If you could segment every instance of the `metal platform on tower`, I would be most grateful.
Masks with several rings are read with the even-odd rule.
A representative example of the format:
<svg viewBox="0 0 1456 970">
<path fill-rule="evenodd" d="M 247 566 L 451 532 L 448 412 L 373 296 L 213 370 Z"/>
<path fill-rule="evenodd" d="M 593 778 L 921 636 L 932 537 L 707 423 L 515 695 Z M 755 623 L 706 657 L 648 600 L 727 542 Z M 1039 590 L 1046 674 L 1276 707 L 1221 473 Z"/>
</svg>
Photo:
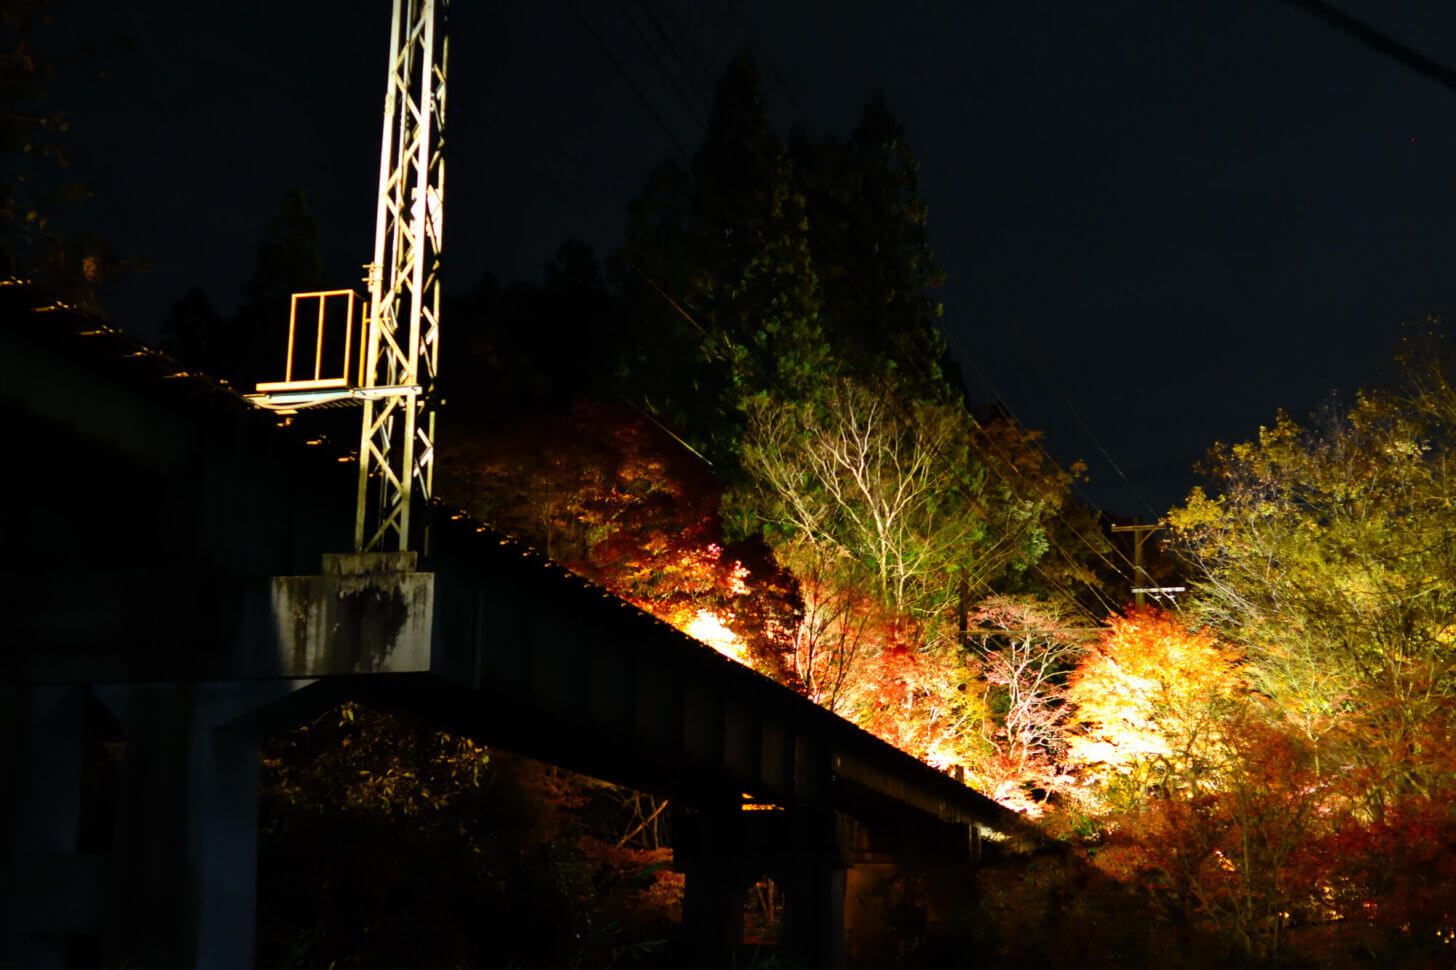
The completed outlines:
<svg viewBox="0 0 1456 970">
<path fill-rule="evenodd" d="M 368 298 L 356 312 L 357 293 L 347 289 L 293 295 L 283 380 L 260 383 L 248 399 L 257 406 L 285 415 L 311 408 L 362 405 L 354 550 L 361 552 L 410 549 L 412 504 L 433 497 L 436 381 L 439 363 L 440 271 L 444 205 L 443 142 L 448 44 L 444 25 L 449 0 L 394 0 L 382 134 L 373 259 L 364 269 Z M 357 361 L 353 353 L 356 326 L 363 331 Z"/>
</svg>

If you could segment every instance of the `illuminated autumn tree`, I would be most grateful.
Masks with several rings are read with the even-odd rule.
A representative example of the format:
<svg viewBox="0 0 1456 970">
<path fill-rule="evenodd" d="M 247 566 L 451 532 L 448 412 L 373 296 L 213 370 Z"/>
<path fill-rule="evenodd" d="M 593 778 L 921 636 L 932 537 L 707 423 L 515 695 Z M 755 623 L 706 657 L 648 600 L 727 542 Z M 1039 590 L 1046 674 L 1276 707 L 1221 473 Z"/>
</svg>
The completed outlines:
<svg viewBox="0 0 1456 970">
<path fill-rule="evenodd" d="M 743 452 L 744 466 L 756 484 L 752 507 L 783 562 L 798 577 L 805 607 L 794 645 L 802 679 L 846 716 L 929 763 L 966 772 L 981 786 L 1009 797 L 1054 787 L 1058 677 L 1065 673 L 1066 643 L 1041 637 L 998 639 L 997 649 L 969 654 L 956 635 L 971 592 L 982 593 L 1036 560 L 1046 549 L 1043 518 L 1064 493 L 1065 483 L 1029 459 L 1016 471 L 1007 457 L 993 480 L 972 446 L 979 429 L 961 404 L 905 401 L 888 386 L 874 389 L 843 379 L 830 385 L 824 401 L 795 404 L 764 395 L 751 402 Z M 1054 627 L 1053 610 L 994 600 L 976 614 L 1005 628 Z M 988 710 L 988 693 L 1002 708 L 997 717 Z"/>
<path fill-rule="evenodd" d="M 1156 786 L 1159 798 L 1103 801 L 1121 810 L 1098 862 L 1165 891 L 1187 917 L 1210 925 L 1241 959 L 1276 959 L 1299 938 L 1335 966 L 1356 947 L 1387 965 L 1443 965 L 1449 961 L 1453 876 L 1420 848 L 1448 837 L 1456 777 L 1456 681 L 1451 648 L 1456 595 L 1449 581 L 1456 551 L 1456 520 L 1450 508 L 1451 427 L 1430 383 L 1404 395 L 1364 394 L 1345 413 L 1328 412 L 1305 427 L 1282 415 L 1254 441 L 1214 448 L 1206 470 L 1213 484 L 1169 514 L 1176 538 L 1198 571 L 1189 611 L 1211 631 L 1195 634 L 1152 612 L 1120 620 L 1072 679 L 1084 730 L 1072 752 L 1114 796 L 1120 779 L 1134 794 Z"/>
<path fill-rule="evenodd" d="M 970 418 L 961 406 L 898 401 L 886 390 L 840 380 L 822 404 L 797 403 L 765 396 L 751 401 L 744 443 L 744 465 L 757 482 L 756 513 L 770 536 L 807 543 L 859 570 L 887 608 L 921 620 L 945 619 L 963 581 L 975 589 L 989 583 L 1018 560 L 1039 554 L 1037 522 L 1031 507 L 1006 528 L 991 530 L 981 502 L 986 487 L 984 470 L 969 450 Z"/>
<path fill-rule="evenodd" d="M 867 673 L 865 659 L 881 646 L 877 636 L 885 626 L 882 607 L 871 592 L 853 579 L 832 554 L 810 542 L 788 542 L 779 548 L 777 555 L 795 579 L 800 608 L 796 624 L 789 633 L 796 685 L 811 700 L 838 714 L 844 710 L 846 699 L 859 693 Z"/>
<path fill-rule="evenodd" d="M 624 532 L 638 531 L 656 522 L 663 531 L 704 538 L 713 503 L 710 479 L 659 442 L 648 423 L 623 409 L 584 405 L 564 415 L 547 412 L 517 413 L 507 420 L 452 414 L 454 436 L 442 436 L 449 461 L 441 461 L 441 496 L 496 527 L 524 538 L 550 557 L 564 562 L 585 560 L 592 549 Z"/>
<path fill-rule="evenodd" d="M 1047 796 L 1067 786 L 1060 767 L 1065 754 L 1066 690 L 1067 673 L 1084 648 L 1059 630 L 1061 615 L 1046 605 L 1025 599 L 995 596 L 980 603 L 968 614 L 972 630 L 968 645 L 979 659 L 991 713 L 981 730 L 995 753 L 969 769 L 982 788 L 1006 806 L 1039 814 Z"/>
<path fill-rule="evenodd" d="M 720 488 L 703 461 L 642 415 L 628 409 L 582 402 L 569 415 L 527 414 L 455 437 L 442 479 L 441 494 L 484 520 L 527 539 L 549 555 L 626 600 L 726 654 L 792 685 L 789 637 L 798 620 L 792 585 L 760 542 L 750 540 L 730 546 L 724 542 L 718 516 Z"/>
<path fill-rule="evenodd" d="M 1404 790 L 1425 790 L 1436 782 L 1420 759 L 1386 760 L 1421 725 L 1451 716 L 1449 699 L 1456 690 L 1456 583 L 1456 515 L 1450 439 L 1439 425 L 1390 396 L 1362 395 L 1345 415 L 1327 414 L 1311 427 L 1301 427 L 1284 414 L 1254 442 L 1214 448 L 1207 469 L 1215 492 L 1193 491 L 1184 507 L 1169 513 L 1176 539 L 1197 567 L 1195 611 L 1247 652 L 1249 681 L 1278 702 L 1312 741 L 1332 732 L 1349 742 L 1330 769 L 1368 773 L 1372 811 Z"/>
<path fill-rule="evenodd" d="M 1033 592 L 1071 607 L 1067 596 L 1074 595 L 1088 616 L 1101 616 L 1126 583 L 1111 558 L 1112 549 L 1099 520 L 1099 512 L 1077 500 L 1072 487 L 1087 469 L 1078 461 L 1063 469 L 1051 457 L 1041 442 L 1042 432 L 1024 428 L 1000 407 L 977 410 L 971 432 L 971 450 L 987 470 L 986 483 L 979 505 L 994 534 L 1025 534 L 1026 552 L 1011 563 L 1011 573 L 996 586 L 1015 586 L 1018 592 Z"/>
<path fill-rule="evenodd" d="M 1154 607 L 1135 609 L 1111 620 L 1107 631 L 1091 646 L 1070 674 L 1066 698 L 1073 705 L 1079 728 L 1068 736 L 1068 760 L 1107 797 L 1130 796 L 1135 801 L 1152 789 L 1205 789 L 1209 783 L 1207 775 L 1217 762 L 1222 718 L 1239 689 L 1239 654 L 1206 632 L 1190 630 L 1176 616 Z"/>
<path fill-rule="evenodd" d="M 960 650 L 925 651 L 913 647 L 910 628 L 892 623 L 883 630 L 845 702 L 844 716 L 904 751 L 937 768 L 953 771 L 983 764 L 994 750 L 987 740 L 984 727 L 990 717 L 978 660 Z"/>
<path fill-rule="evenodd" d="M 1330 934 L 1332 943 L 1381 955 L 1386 966 L 1448 966 L 1456 949 L 1453 915 L 1456 911 L 1456 861 L 1447 849 L 1456 839 L 1456 813 L 1449 789 L 1428 794 L 1408 794 L 1386 808 L 1381 819 L 1371 820 L 1349 811 L 1341 812 L 1307 848 L 1305 872 L 1297 874 L 1319 890 L 1308 904 L 1312 916 L 1339 930 Z M 1434 749 L 1426 738 L 1421 755 L 1429 758 L 1434 750 L 1443 750 L 1448 778 L 1453 776 L 1449 738 Z"/>
<path fill-rule="evenodd" d="M 1311 879 L 1316 842 L 1328 823 L 1321 813 L 1328 794 L 1319 781 L 1313 744 L 1254 706 L 1243 705 L 1228 711 L 1222 729 L 1202 743 L 1196 785 L 1168 786 L 1161 796 L 1123 807 L 1094 859 L 1103 870 L 1158 890 L 1178 920 L 1204 925 L 1230 952 L 1222 958 L 1243 961 L 1273 959 L 1282 954 L 1295 913 L 1306 913 L 1319 894 L 1319 884 Z"/>
<path fill-rule="evenodd" d="M 1303 965 L 1337 967 L 1449 965 L 1456 938 L 1449 930 L 1456 907 L 1456 872 L 1443 851 L 1456 830 L 1450 790 L 1403 794 L 1389 801 L 1381 818 L 1375 820 L 1362 806 L 1370 784 L 1360 771 L 1330 772 L 1344 742 L 1331 733 L 1312 741 L 1271 701 L 1254 693 L 1226 706 L 1204 748 L 1205 758 L 1195 786 L 1168 786 L 1152 798 L 1125 801 L 1102 818 L 1103 826 L 1087 848 L 1086 857 L 1097 869 L 1142 892 L 1172 926 L 1204 938 L 1199 945 L 1219 965 Z M 1431 726 L 1405 751 L 1453 778 L 1452 739 L 1442 726 Z"/>
</svg>

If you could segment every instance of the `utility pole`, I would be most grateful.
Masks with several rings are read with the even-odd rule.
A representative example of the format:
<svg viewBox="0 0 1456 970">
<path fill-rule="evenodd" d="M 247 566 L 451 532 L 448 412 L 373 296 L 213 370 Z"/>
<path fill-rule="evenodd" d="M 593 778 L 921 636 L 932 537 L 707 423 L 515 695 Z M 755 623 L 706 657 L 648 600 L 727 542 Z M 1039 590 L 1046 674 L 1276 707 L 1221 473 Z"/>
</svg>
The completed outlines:
<svg viewBox="0 0 1456 970">
<path fill-rule="evenodd" d="M 1134 524 L 1122 526 L 1114 525 L 1109 528 L 1112 533 L 1130 533 L 1134 534 L 1133 549 L 1134 584 L 1131 591 L 1134 595 L 1135 606 L 1140 607 L 1145 606 L 1145 597 L 1148 593 L 1158 597 L 1165 594 L 1170 595 L 1185 591 L 1186 587 L 1153 587 L 1149 585 L 1150 580 L 1146 570 L 1143 546 L 1150 535 L 1163 527 L 1158 524 L 1141 524 L 1135 519 Z"/>
</svg>

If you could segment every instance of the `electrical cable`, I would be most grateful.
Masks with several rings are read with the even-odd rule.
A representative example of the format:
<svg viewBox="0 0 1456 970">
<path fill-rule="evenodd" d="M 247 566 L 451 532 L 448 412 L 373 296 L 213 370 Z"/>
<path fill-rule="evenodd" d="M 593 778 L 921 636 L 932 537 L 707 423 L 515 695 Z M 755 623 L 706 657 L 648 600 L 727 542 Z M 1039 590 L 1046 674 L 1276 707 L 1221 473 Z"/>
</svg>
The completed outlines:
<svg viewBox="0 0 1456 970">
<path fill-rule="evenodd" d="M 1019 418 L 1009 404 L 957 341 L 952 337 L 946 336 L 954 351 L 958 351 L 961 362 L 968 367 L 985 388 L 992 396 L 997 406 L 1003 409 L 1018 427 L 1025 428 L 1025 424 Z M 1131 582 L 1131 577 L 1111 562 L 1084 537 L 1063 519 L 1063 523 L 1073 530 L 1088 548 L 1095 553 L 1124 580 Z M 1130 557 L 1114 544 L 1110 546 L 1133 572 L 1136 576 L 1136 568 Z M 1042 441 L 1038 440 L 1038 445 L 1044 456 L 1055 465 L 1055 460 Z M 1073 482 L 1073 488 L 1090 507 L 1095 507 L 1081 490 Z"/>
<path fill-rule="evenodd" d="M 617 0 L 617 6 L 647 51 L 652 60 L 674 91 L 687 107 L 690 113 L 700 126 L 704 126 L 705 122 L 699 115 L 668 69 L 635 20 L 630 14 L 622 0 Z"/>
<path fill-rule="evenodd" d="M 568 5 L 617 71 L 629 85 L 652 116 L 668 135 L 674 145 L 686 160 L 688 156 L 675 136 L 667 127 L 659 114 L 652 108 L 645 95 L 637 85 L 629 76 L 603 40 L 590 26 L 581 15 L 572 0 L 567 0 Z M 853 290 L 875 319 L 884 324 L 880 310 L 869 299 L 859 275 L 831 242 L 819 232 L 821 245 L 830 253 L 846 274 L 846 278 L 850 280 Z M 1045 582 L 1063 595 L 1070 606 L 1084 613 L 1091 622 L 1098 623 L 1097 619 L 1077 605 L 1078 599 L 1065 584 L 1045 570 L 1045 566 L 1039 562 L 1032 564 L 1030 568 Z M 1108 567 L 1126 581 L 1127 575 L 1085 536 L 1065 518 L 1062 512 L 1056 511 L 1051 514 L 1091 552 L 1099 557 Z M 1060 545 L 1049 530 L 1043 533 L 1047 541 L 1075 572 L 1078 566 L 1078 561 Z M 978 375 L 1016 425 L 1025 428 L 984 377 L 972 364 Z M 692 105 L 681 88 L 674 84 L 672 87 L 674 92 L 705 131 L 707 126 L 693 109 Z M 1011 494 L 1016 494 L 1017 489 L 994 463 L 987 463 L 987 465 Z M 1111 613 L 1116 611 L 1098 589 L 1090 584 L 1084 583 L 1095 598 Z M 1048 461 L 1056 468 L 1057 463 L 1046 449 L 1044 444 L 1038 441 L 1038 446 Z M 648 281 L 662 296 L 666 297 L 660 286 L 643 274 Z M 782 85 L 783 80 L 772 63 L 768 64 L 773 72 Z M 926 367 L 927 376 L 931 376 L 927 361 L 916 361 L 915 363 Z M 702 327 L 689 317 L 689 321 L 702 333 L 706 334 Z M 1000 456 L 1014 467 L 1014 463 L 1003 452 Z M 1111 547 L 1127 560 L 1126 556 L 1115 545 Z M 685 312 L 673 302 L 669 300 L 679 312 L 686 316 Z M 660 70 L 665 70 L 660 60 L 654 57 Z M 638 37 L 646 44 L 646 39 L 638 29 Z M 790 101 L 796 101 L 784 85 Z M 960 483 L 964 486 L 970 484 L 964 481 Z M 811 219 L 811 227 L 817 220 Z M 1127 564 L 1132 568 L 1131 560 Z M 1086 502 L 1086 495 L 1081 496 Z M 624 9 L 622 14 L 627 15 Z"/>
<path fill-rule="evenodd" d="M 878 308 L 870 301 L 863 282 L 831 240 L 814 228 L 819 221 L 810 208 L 810 225 L 822 244 L 845 272 L 856 294 L 880 323 L 884 323 Z M 1125 581 L 1131 582 L 1129 574 L 1124 572 L 1076 528 L 1059 511 L 1052 514 L 1092 552 Z M 1017 417 L 985 376 L 957 343 L 955 347 L 961 351 L 961 355 L 972 368 L 1000 406 L 1004 409 L 1015 425 L 1026 435 L 1024 423 Z M 916 360 L 908 363 L 923 370 L 926 379 L 934 379 L 929 361 Z M 992 470 L 1001 480 L 1003 485 L 1014 494 L 1016 489 L 995 466 L 991 465 Z M 1037 439 L 1039 448 L 1046 460 L 1057 468 L 1058 464 L 1045 447 L 1044 443 Z M 1131 570 L 1135 571 L 1134 563 L 1114 544 L 1110 547 L 1118 552 Z M 1073 487 L 1088 506 L 1093 505 L 1073 482 Z M 1009 455 L 998 449 L 1001 458 L 1014 467 Z M 1057 549 L 1070 563 L 1075 562 L 1063 549 Z M 1049 544 L 1055 545 L 1055 540 L 1048 536 Z M 948 344 L 953 340 L 942 333 Z"/>
<path fill-rule="evenodd" d="M 578 21 L 591 37 L 619 75 L 629 87 L 684 160 L 690 162 L 690 155 L 683 147 L 671 129 L 648 100 L 636 83 L 625 70 L 606 44 L 581 13 L 573 0 L 565 0 L 566 5 L 576 17 Z"/>
<path fill-rule="evenodd" d="M 1078 423 L 1100 452 L 1108 463 L 1124 482 L 1133 495 L 1156 520 L 1159 514 L 1144 497 L 1123 471 L 1091 429 L 1068 397 L 1064 401 Z"/>
<path fill-rule="evenodd" d="M 808 191 L 804 192 L 807 207 L 811 217 L 809 225 L 821 244 L 844 271 L 859 299 L 880 323 L 884 323 L 879 310 L 870 299 L 858 272 L 851 268 L 848 261 L 832 242 L 816 228 L 823 222 L 808 203 Z M 1015 414 L 1002 396 L 976 366 L 968 353 L 950 336 L 940 331 L 943 338 L 959 352 L 960 358 L 969 365 L 1000 407 L 1010 416 L 1015 425 L 1024 430 L 1026 426 Z M 1099 558 L 1122 579 L 1131 584 L 1131 576 L 1120 568 L 1064 518 L 1063 513 L 1059 511 L 1052 514 L 1091 552 Z M 765 62 L 783 87 L 784 93 L 802 116 L 805 112 L 771 61 L 765 58 Z M 1114 543 L 1109 543 L 1110 547 L 1120 556 L 1135 576 L 1136 569 L 1131 559 Z M 1044 441 L 1037 439 L 1038 446 L 1045 457 L 1055 468 L 1060 465 L 1046 447 Z M 1094 504 L 1074 481 L 1071 487 L 1087 506 L 1095 508 Z M 923 367 L 926 377 L 933 377 L 924 361 L 913 362 Z M 1072 564 L 1076 561 L 1059 547 L 1058 552 Z M 745 33 L 751 38 L 753 32 L 745 17 Z M 1014 493 L 1015 489 L 1001 476 L 1003 484 Z M 1054 546 L 1055 542 L 1048 534 L 1048 542 Z M 1002 453 L 1001 457 L 1010 463 L 1009 457 Z M 1099 600 L 1106 602 L 1100 593 L 1096 593 Z M 741 16 L 743 11 L 734 4 Z"/>
<path fill-rule="evenodd" d="M 1366 23 L 1346 14 L 1322 0 L 1285 0 L 1290 4 L 1303 10 L 1336 30 L 1354 38 L 1370 48 L 1451 90 L 1456 91 L 1456 70 L 1426 56 Z"/>
<path fill-rule="evenodd" d="M 667 35 L 662 23 L 648 6 L 645 0 L 637 0 L 638 5 L 677 63 L 681 71 L 697 95 L 702 107 L 705 111 L 710 108 L 711 99 L 701 86 L 675 43 Z M 673 18 L 669 8 L 663 7 L 663 15 L 677 33 L 680 41 L 684 44 L 688 42 Z"/>
</svg>

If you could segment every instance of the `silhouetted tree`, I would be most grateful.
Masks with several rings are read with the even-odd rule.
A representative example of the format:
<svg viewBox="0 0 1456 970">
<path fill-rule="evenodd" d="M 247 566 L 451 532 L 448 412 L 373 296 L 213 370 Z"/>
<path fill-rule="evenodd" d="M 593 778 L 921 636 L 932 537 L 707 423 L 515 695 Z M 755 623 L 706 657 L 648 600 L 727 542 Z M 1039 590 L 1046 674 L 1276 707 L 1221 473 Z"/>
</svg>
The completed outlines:
<svg viewBox="0 0 1456 970">
<path fill-rule="evenodd" d="M 71 173 L 65 146 L 68 117 L 51 101 L 51 86 L 58 68 L 74 73 L 98 55 L 112 52 L 117 43 L 58 51 L 48 31 L 55 21 L 55 4 L 50 0 L 0 0 L 0 275 L 22 274 L 62 300 L 97 314 L 103 312 L 96 287 L 129 267 L 104 237 L 88 231 L 58 231 L 53 214 L 83 202 L 90 194 L 85 184 Z"/>
<path fill-rule="evenodd" d="M 198 369 L 217 374 L 225 362 L 224 335 L 224 322 L 202 289 L 194 288 L 189 290 L 173 304 L 161 326 L 161 347 L 172 355 Z"/>
<path fill-rule="evenodd" d="M 609 396 L 622 349 L 617 298 L 604 279 L 590 246 L 578 239 L 568 239 L 544 268 L 544 284 L 519 282 L 504 286 L 489 272 L 469 292 L 449 300 L 446 311 L 456 352 L 443 369 L 444 392 L 452 407 L 473 415 L 483 407 L 512 410 L 546 408 L 566 410 L 579 399 Z"/>
<path fill-rule="evenodd" d="M 236 314 L 227 322 L 225 344 L 227 357 L 219 366 L 222 374 L 248 390 L 256 381 L 282 378 L 291 293 L 324 290 L 328 283 L 324 265 L 315 248 L 320 232 L 302 189 L 291 189 L 283 194 L 277 210 L 265 223 L 265 238 L 257 248 L 253 273 L 242 287 L 243 300 Z"/>
<path fill-rule="evenodd" d="M 963 395 L 962 389 L 951 384 L 957 374 L 937 325 L 942 307 L 930 295 L 945 279 L 935 262 L 926 230 L 927 207 L 919 196 L 918 161 L 911 150 L 903 124 L 892 114 L 882 93 L 876 92 L 865 104 L 860 122 L 846 142 L 831 136 L 815 140 L 797 128 L 789 139 L 795 173 L 806 196 L 815 269 L 823 285 L 825 318 L 838 356 L 847 372 L 859 378 L 894 381 L 908 395 L 929 400 Z"/>
<path fill-rule="evenodd" d="M 716 87 L 708 131 L 687 172 L 672 163 L 658 168 L 631 209 L 627 237 L 616 261 L 630 315 L 637 316 L 639 347 L 624 376 L 631 396 L 649 401 L 676 424 L 731 477 L 736 460 L 746 400 L 769 390 L 795 397 L 812 396 L 836 364 L 822 330 L 819 290 L 808 243 L 808 218 L 794 182 L 791 159 L 773 132 L 753 57 L 746 52 L 732 60 Z M 665 388 L 657 380 L 665 372 L 670 375 Z"/>
<path fill-rule="evenodd" d="M 265 223 L 265 239 L 258 245 L 254 270 L 242 288 L 243 302 L 233 316 L 221 318 L 204 292 L 192 287 L 173 304 L 162 324 L 163 347 L 188 365 L 232 382 L 239 390 L 250 391 L 258 381 L 282 379 L 284 371 L 291 295 L 327 289 L 326 269 L 315 249 L 320 230 L 310 211 L 303 190 L 293 189 L 284 194 L 276 211 Z M 342 333 L 327 335 L 341 342 Z"/>
</svg>

